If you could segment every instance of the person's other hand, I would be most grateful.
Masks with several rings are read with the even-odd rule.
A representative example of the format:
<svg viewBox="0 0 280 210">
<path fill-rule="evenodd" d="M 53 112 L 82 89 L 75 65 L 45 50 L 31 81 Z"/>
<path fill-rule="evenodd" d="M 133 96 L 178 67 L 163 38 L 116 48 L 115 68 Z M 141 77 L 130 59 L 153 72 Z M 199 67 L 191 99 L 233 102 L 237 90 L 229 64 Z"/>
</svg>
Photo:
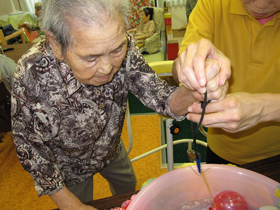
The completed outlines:
<svg viewBox="0 0 280 210">
<path fill-rule="evenodd" d="M 207 83 L 206 85 L 207 95 L 207 99 L 210 100 L 219 100 L 225 98 L 225 96 L 227 92 L 228 86 L 228 82 L 226 81 L 224 85 L 220 85 L 219 83 L 219 79 L 220 75 L 219 74 L 221 70 L 221 68 L 218 62 L 212 59 L 208 58 L 205 63 L 205 71 Z M 203 96 L 204 98 L 204 94 L 202 94 Z"/>
<path fill-rule="evenodd" d="M 128 30 L 128 32 L 134 34 L 136 31 L 136 29 L 132 29 Z"/>
<path fill-rule="evenodd" d="M 231 75 L 231 64 L 229 59 L 216 49 L 210 41 L 206 39 L 202 39 L 197 43 L 193 43 L 188 45 L 185 51 L 179 54 L 178 58 L 175 62 L 177 80 L 189 89 L 196 90 L 201 93 L 205 93 L 207 89 L 207 84 L 206 71 L 205 73 L 206 67 L 206 60 L 211 59 L 217 62 L 220 66 L 220 70 L 217 77 L 219 81 L 217 81 L 219 86 L 224 86 Z"/>
<path fill-rule="evenodd" d="M 91 206 L 83 204 L 78 210 L 99 210 Z"/>
<path fill-rule="evenodd" d="M 262 102 L 263 100 L 255 95 L 250 94 L 246 93 L 236 93 L 234 94 L 228 94 L 225 99 L 209 103 L 206 107 L 206 109 L 202 125 L 206 127 L 211 127 L 220 128 L 228 132 L 233 133 L 242 131 L 250 128 L 256 125 L 261 122 L 262 114 L 264 107 Z M 201 104 L 192 104 L 188 110 L 189 112 L 187 116 L 188 119 L 195 122 L 199 122 L 201 115 Z"/>
<path fill-rule="evenodd" d="M 215 60 L 211 59 L 207 59 L 205 63 L 205 72 L 207 81 L 208 81 L 206 86 L 207 94 L 207 100 L 216 101 L 224 98 L 227 92 L 228 86 L 228 82 L 221 86 L 219 84 L 219 79 L 220 65 Z M 188 88 L 184 86 L 185 88 L 189 90 L 189 92 L 192 96 L 195 99 L 199 102 L 204 100 L 204 94 L 199 92 L 196 90 L 191 90 Z"/>
</svg>

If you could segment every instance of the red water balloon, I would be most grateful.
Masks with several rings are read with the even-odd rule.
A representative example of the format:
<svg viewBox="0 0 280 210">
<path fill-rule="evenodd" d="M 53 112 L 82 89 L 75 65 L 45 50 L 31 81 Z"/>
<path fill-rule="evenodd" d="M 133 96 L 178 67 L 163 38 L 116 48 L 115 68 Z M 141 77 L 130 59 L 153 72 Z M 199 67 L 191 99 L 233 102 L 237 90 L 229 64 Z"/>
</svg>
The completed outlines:
<svg viewBox="0 0 280 210">
<path fill-rule="evenodd" d="M 220 192 L 219 195 L 218 193 L 214 199 L 214 200 L 213 207 L 212 205 L 213 210 L 249 210 L 248 205 L 244 197 L 235 191 L 228 190 L 226 191 Z"/>
</svg>

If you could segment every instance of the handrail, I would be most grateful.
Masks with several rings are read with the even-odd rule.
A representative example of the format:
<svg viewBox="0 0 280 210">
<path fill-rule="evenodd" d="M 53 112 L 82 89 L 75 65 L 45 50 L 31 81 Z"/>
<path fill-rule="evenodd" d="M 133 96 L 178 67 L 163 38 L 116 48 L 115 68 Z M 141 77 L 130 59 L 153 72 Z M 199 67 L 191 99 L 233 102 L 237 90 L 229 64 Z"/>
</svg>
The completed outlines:
<svg viewBox="0 0 280 210">
<path fill-rule="evenodd" d="M 165 144 L 161 146 L 151 150 L 136 157 L 132 159 L 131 158 L 131 162 L 137 161 L 138 160 L 149 155 L 161 150 L 167 148 L 167 144 Z M 179 144 L 182 143 L 188 143 L 193 141 L 193 139 L 183 139 L 179 140 L 173 141 L 173 145 Z M 207 147 L 207 143 L 203 141 L 199 140 L 196 140 L 197 144 L 203 145 L 203 146 Z"/>
</svg>

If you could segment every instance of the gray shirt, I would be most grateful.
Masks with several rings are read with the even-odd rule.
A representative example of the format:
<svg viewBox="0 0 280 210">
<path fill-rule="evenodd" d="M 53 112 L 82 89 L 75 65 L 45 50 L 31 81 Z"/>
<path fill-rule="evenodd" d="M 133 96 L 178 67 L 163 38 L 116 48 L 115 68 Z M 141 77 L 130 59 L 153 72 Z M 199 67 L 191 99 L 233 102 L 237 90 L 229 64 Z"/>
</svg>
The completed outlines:
<svg viewBox="0 0 280 210">
<path fill-rule="evenodd" d="M 0 54 L 0 81 L 4 83 L 5 86 L 9 93 L 11 93 L 11 83 L 13 75 L 14 69 L 15 71 L 16 63 L 12 59 L 2 54 Z"/>
<path fill-rule="evenodd" d="M 12 96 L 12 123 L 13 137 L 19 159 L 24 169 L 28 171 L 34 179 L 35 187 L 39 195 L 51 194 L 56 192 L 64 186 L 75 186 L 95 174 L 111 163 L 120 150 L 120 137 L 125 116 L 128 93 L 129 91 L 141 100 L 143 104 L 161 114 L 174 117 L 170 110 L 169 103 L 170 98 L 176 87 L 169 86 L 166 82 L 159 79 L 155 73 L 144 60 L 139 50 L 136 46 L 131 36 L 127 34 L 128 44 L 127 54 L 119 70 L 114 76 L 112 81 L 99 87 L 82 84 L 75 79 L 72 71 L 66 63 L 55 58 L 47 39 L 42 40 L 31 48 L 20 60 L 14 74 Z M 185 115 L 176 119 L 183 119 Z"/>
</svg>

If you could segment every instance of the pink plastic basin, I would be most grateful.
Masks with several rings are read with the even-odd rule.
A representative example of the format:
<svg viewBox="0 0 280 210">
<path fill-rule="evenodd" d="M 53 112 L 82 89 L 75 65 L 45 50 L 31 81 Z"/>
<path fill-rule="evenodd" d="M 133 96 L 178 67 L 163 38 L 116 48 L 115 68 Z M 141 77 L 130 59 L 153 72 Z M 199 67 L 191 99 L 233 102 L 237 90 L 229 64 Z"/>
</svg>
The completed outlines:
<svg viewBox="0 0 280 210">
<path fill-rule="evenodd" d="M 212 201 L 203 178 L 198 174 L 196 165 L 187 167 L 186 167 L 173 170 L 157 178 L 147 185 L 140 191 L 129 205 L 127 210 L 180 210 L 185 208 L 181 207 L 188 202 L 193 203 L 204 199 Z M 203 170 L 211 192 L 214 198 L 219 193 L 226 190 L 232 190 L 238 192 L 245 198 L 249 206 L 249 210 L 255 210 L 262 206 L 266 206 L 270 205 L 275 206 L 278 200 L 274 193 L 279 183 L 263 175 L 249 170 L 233 166 L 213 164 L 202 164 L 202 172 Z"/>
</svg>

